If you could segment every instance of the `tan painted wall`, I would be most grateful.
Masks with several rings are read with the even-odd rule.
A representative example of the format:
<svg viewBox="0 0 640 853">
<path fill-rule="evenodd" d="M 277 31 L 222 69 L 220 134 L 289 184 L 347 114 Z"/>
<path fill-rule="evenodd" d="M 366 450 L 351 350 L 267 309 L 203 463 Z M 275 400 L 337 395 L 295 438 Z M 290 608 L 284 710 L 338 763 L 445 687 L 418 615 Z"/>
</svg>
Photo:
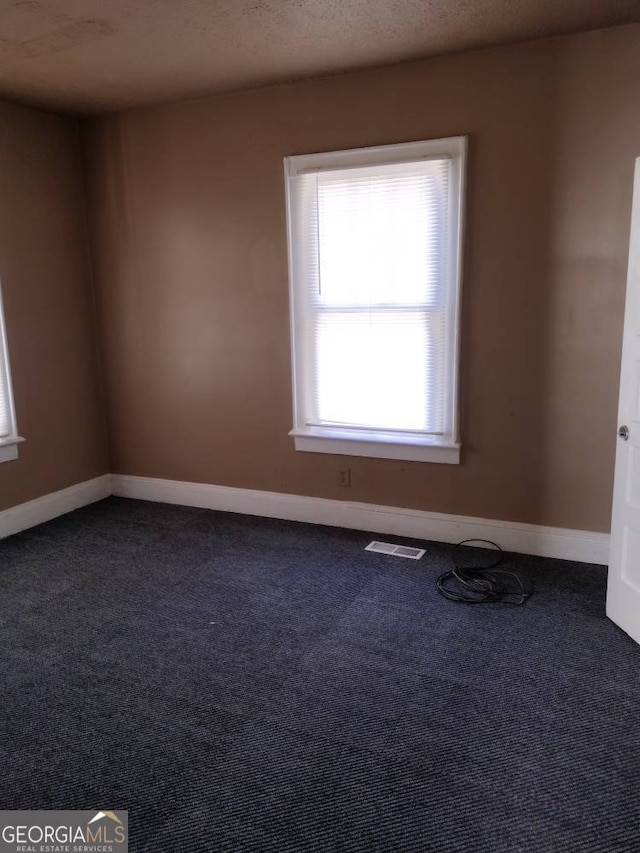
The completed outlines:
<svg viewBox="0 0 640 853">
<path fill-rule="evenodd" d="M 18 460 L 0 464 L 0 510 L 108 472 L 106 438 L 99 385 L 88 258 L 78 134 L 76 122 L 0 102 L 0 269 L 19 430 L 26 440 L 20 447 Z"/>
<path fill-rule="evenodd" d="M 635 26 L 507 48 L 477 52 L 265 90 L 128 113 L 95 121 L 86 128 L 93 239 L 113 469 L 120 473 L 221 484 L 593 530 L 608 530 L 615 445 L 617 390 L 633 162 L 640 149 L 640 26 Z M 471 147 L 463 312 L 462 405 L 463 464 L 458 467 L 353 458 L 351 489 L 338 487 L 338 470 L 347 458 L 295 452 L 290 438 L 291 408 L 285 220 L 282 168 L 283 155 L 406 141 L 468 133 Z"/>
</svg>

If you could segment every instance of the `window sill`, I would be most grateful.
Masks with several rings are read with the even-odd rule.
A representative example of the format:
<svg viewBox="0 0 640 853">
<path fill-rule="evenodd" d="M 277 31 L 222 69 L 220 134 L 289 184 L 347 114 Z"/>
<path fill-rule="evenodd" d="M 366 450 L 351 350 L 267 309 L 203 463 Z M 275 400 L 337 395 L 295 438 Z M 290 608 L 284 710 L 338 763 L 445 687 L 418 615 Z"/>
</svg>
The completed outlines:
<svg viewBox="0 0 640 853">
<path fill-rule="evenodd" d="M 23 437 L 11 436 L 0 440 L 0 463 L 14 460 L 18 458 L 18 444 L 24 441 Z"/>
<path fill-rule="evenodd" d="M 422 436 L 418 437 L 410 434 L 390 436 L 382 433 L 329 429 L 314 427 L 306 429 L 294 429 L 288 434 L 294 438 L 295 447 L 297 451 L 353 456 L 451 464 L 459 464 L 461 445 L 447 437 Z"/>
</svg>

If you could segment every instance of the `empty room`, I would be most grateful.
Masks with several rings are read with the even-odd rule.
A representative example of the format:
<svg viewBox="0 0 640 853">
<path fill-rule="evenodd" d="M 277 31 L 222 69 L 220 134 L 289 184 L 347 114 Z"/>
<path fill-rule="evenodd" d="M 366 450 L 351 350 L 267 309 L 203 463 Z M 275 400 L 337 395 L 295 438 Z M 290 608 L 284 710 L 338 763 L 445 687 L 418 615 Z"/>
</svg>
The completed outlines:
<svg viewBox="0 0 640 853">
<path fill-rule="evenodd" d="M 640 7 L 636 0 L 342 0 L 209 0 L 10 0 L 0 14 L 0 853 L 405 853 L 638 853 L 640 846 Z"/>
</svg>

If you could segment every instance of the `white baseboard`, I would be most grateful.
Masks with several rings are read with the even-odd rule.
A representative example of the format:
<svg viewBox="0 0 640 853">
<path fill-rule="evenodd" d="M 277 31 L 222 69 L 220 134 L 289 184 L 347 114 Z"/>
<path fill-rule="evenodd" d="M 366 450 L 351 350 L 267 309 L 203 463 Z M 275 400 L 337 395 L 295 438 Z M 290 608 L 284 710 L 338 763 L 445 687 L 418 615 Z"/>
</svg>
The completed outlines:
<svg viewBox="0 0 640 853">
<path fill-rule="evenodd" d="M 112 494 L 111 475 L 104 475 L 43 496 L 0 512 L 0 539 L 14 534 L 52 519 L 76 509 L 107 497 Z"/>
<path fill-rule="evenodd" d="M 471 538 L 488 539 L 498 543 L 504 550 L 522 553 L 589 563 L 607 564 L 609 557 L 609 534 L 434 513 L 406 509 L 212 485 L 112 474 L 112 494 L 124 497 L 319 524 L 434 541 L 452 543 Z"/>
<path fill-rule="evenodd" d="M 122 475 L 104 475 L 0 512 L 0 539 L 34 526 L 114 494 L 124 497 L 340 527 L 413 538 L 451 543 L 470 538 L 487 539 L 497 542 L 504 550 L 522 553 L 589 563 L 607 564 L 609 557 L 609 534 L 598 533 L 428 512 L 416 510 L 220 486 Z"/>
</svg>

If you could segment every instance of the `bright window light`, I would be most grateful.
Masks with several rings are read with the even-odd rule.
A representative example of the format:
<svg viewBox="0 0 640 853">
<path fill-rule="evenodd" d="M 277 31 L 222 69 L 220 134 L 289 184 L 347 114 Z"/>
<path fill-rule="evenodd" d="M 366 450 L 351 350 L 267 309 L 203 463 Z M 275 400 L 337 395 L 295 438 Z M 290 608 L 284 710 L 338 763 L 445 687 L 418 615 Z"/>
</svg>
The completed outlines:
<svg viewBox="0 0 640 853">
<path fill-rule="evenodd" d="M 455 461 L 459 450 L 456 409 L 457 346 L 462 183 L 465 147 L 463 138 L 287 158 L 285 164 L 287 180 L 295 412 L 293 433 L 298 450 Z"/>
<path fill-rule="evenodd" d="M 7 342 L 2 301 L 2 295 L 0 290 L 0 462 L 9 461 L 17 458 L 17 444 L 22 440 L 17 435 L 17 430 L 11 384 Z"/>
</svg>

